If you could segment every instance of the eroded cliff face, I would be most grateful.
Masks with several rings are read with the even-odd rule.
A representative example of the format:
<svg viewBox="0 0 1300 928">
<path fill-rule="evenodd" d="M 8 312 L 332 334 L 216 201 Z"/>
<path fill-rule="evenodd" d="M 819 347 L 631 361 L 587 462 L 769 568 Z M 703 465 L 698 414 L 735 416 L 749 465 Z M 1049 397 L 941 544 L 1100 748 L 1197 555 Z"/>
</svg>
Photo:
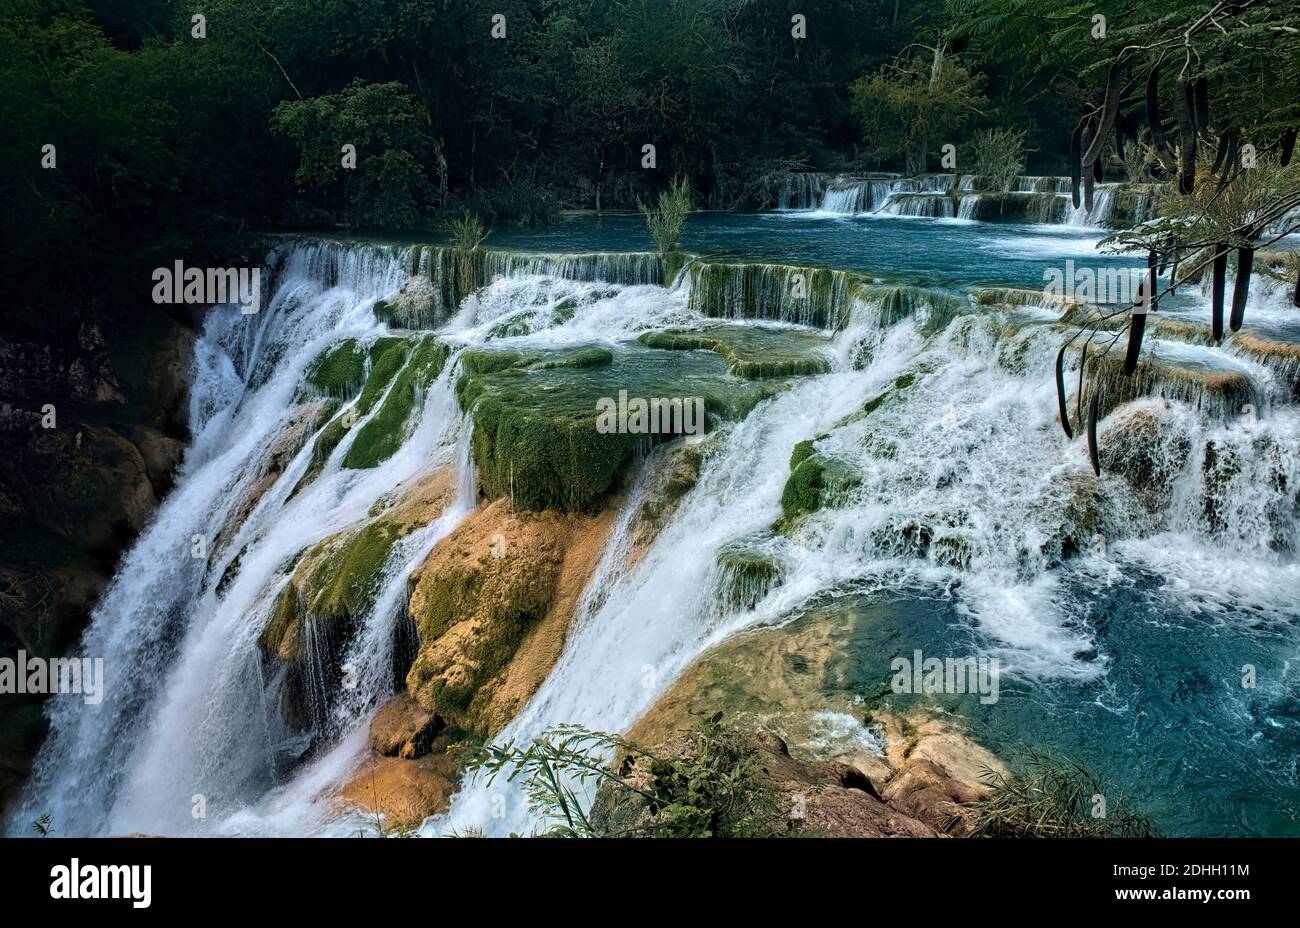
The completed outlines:
<svg viewBox="0 0 1300 928">
<path fill-rule="evenodd" d="M 88 308 L 61 333 L 22 331 L 8 323 L 0 339 L 0 615 L 0 656 L 59 657 L 73 652 L 95 603 L 113 575 L 120 555 L 130 545 L 169 490 L 188 441 L 188 386 L 195 330 L 189 323 L 159 311 L 128 322 Z M 0 810 L 23 780 L 45 731 L 41 696 L 0 693 Z"/>
</svg>

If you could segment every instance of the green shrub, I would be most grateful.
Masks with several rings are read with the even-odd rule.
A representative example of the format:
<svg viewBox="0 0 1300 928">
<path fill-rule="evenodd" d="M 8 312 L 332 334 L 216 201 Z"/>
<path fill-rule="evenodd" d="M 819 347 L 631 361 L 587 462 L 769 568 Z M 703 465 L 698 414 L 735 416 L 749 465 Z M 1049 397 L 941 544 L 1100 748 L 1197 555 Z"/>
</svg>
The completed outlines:
<svg viewBox="0 0 1300 928">
<path fill-rule="evenodd" d="M 986 770 L 984 778 L 993 791 L 990 797 L 966 806 L 971 816 L 965 820 L 969 835 L 977 837 L 1062 837 L 1066 838 L 1149 837 L 1156 835 L 1150 819 L 1127 806 L 1121 794 L 1112 799 L 1094 777 L 1078 764 L 1031 753 L 1023 771 L 1007 775 Z M 1097 796 L 1105 799 L 1105 815 L 1094 815 L 1099 808 Z"/>
<path fill-rule="evenodd" d="M 777 837 L 789 834 L 789 819 L 782 813 L 780 793 L 761 780 L 761 760 L 754 746 L 722 725 L 720 712 L 692 727 L 672 756 L 659 756 L 619 736 L 568 725 L 554 727 L 524 748 L 511 743 L 483 746 L 469 759 L 468 770 L 485 772 L 488 784 L 504 772 L 510 780 L 519 778 L 527 790 L 532 811 L 553 823 L 542 835 L 554 837 L 643 837 L 724 838 Z M 597 787 L 596 798 L 589 809 L 584 806 L 581 787 L 594 783 Z M 606 763 L 603 758 L 617 751 L 623 755 L 616 767 Z"/>
</svg>

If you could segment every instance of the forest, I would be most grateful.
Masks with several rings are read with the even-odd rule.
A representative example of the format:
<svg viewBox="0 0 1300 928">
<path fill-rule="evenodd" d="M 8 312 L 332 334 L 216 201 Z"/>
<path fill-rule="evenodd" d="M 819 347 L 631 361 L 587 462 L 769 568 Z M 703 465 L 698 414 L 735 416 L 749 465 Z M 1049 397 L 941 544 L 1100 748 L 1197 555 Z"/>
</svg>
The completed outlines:
<svg viewBox="0 0 1300 928">
<path fill-rule="evenodd" d="M 210 0 L 200 13 L 168 0 L 5 0 L 0 41 L 5 131 L 0 146 L 4 249 L 12 266 L 2 283 L 7 312 L 30 324 L 49 325 L 89 291 L 138 296 L 142 271 L 184 252 L 195 259 L 239 255 L 250 229 L 435 229 L 444 217 L 471 211 L 490 225 L 553 222 L 561 209 L 631 208 L 679 175 L 688 177 L 703 206 L 726 209 L 765 206 L 764 177 L 789 170 L 938 169 L 944 143 L 973 168 L 975 134 L 992 129 L 1016 134 L 1031 170 L 1064 173 L 1073 125 L 1084 105 L 1099 105 L 1107 65 L 1119 48 L 1158 39 L 1205 5 L 1197 0 L 1074 3 L 1063 0 L 653 0 Z M 1271 138 L 1300 119 L 1295 94 L 1267 92 L 1296 84 L 1300 62 L 1272 54 L 1271 39 L 1297 27 L 1300 15 L 1277 5 L 1266 20 L 1209 37 L 1197 65 L 1241 131 Z M 355 145 L 355 168 L 344 168 L 343 145 Z"/>
</svg>

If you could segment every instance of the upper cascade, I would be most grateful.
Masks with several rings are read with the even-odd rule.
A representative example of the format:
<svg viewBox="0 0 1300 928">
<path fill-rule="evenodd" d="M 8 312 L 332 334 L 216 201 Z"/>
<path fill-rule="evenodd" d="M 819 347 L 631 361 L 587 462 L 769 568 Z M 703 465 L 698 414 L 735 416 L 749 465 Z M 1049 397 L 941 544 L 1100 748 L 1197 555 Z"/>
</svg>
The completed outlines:
<svg viewBox="0 0 1300 928">
<path fill-rule="evenodd" d="M 1091 212 L 1071 204 L 1069 177 L 1019 175 L 1007 191 L 982 190 L 982 178 L 972 174 L 937 173 L 908 177 L 878 173 L 853 174 L 791 173 L 775 186 L 777 193 L 770 198 L 780 210 L 810 210 L 841 215 L 879 214 L 923 218 L 1000 219 L 1056 225 L 1099 226 L 1111 222 L 1142 222 L 1151 217 L 1154 200 L 1152 185 L 1117 183 L 1097 183 Z"/>
</svg>

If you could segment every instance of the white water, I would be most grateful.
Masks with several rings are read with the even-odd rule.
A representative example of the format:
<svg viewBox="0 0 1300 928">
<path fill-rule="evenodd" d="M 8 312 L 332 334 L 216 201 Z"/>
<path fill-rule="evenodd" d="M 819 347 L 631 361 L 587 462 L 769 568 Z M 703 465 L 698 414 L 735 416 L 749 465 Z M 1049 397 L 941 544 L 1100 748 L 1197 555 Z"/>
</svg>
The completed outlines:
<svg viewBox="0 0 1300 928">
<path fill-rule="evenodd" d="M 379 247 L 314 245 L 289 250 L 273 298 L 259 318 L 215 309 L 198 348 L 192 417 L 196 439 L 173 494 L 130 552 L 97 611 L 81 651 L 105 657 L 109 683 L 102 706 L 54 702 L 53 730 L 10 832 L 48 811 L 62 833 L 279 834 L 354 832 L 358 824 L 329 798 L 363 753 L 369 716 L 391 692 L 391 647 L 410 572 L 471 509 L 473 477 L 466 435 L 452 392 L 453 361 L 422 397 L 418 421 L 398 453 L 372 471 L 342 469 L 350 436 L 335 449 L 321 474 L 290 500 L 311 453 L 308 440 L 229 542 L 207 562 L 189 556 L 194 533 L 214 539 L 244 491 L 261 477 L 265 450 L 302 411 L 293 398 L 309 361 L 338 339 L 379 335 L 369 306 L 405 281 L 410 255 Z M 729 429 L 675 515 L 633 570 L 625 569 L 630 519 L 647 482 L 632 493 L 552 674 L 498 740 L 533 738 L 558 722 L 625 731 L 701 650 L 748 624 L 781 621 L 813 597 L 844 590 L 945 589 L 972 632 L 1013 673 L 1028 678 L 1084 678 L 1105 672 L 1106 655 L 1080 660 L 1095 644 L 1069 582 L 1080 571 L 1103 579 L 1112 567 L 1086 554 L 1062 566 L 1061 539 L 1093 531 L 1063 524 L 1061 513 L 1076 479 L 1088 472 L 1082 441 L 1066 442 L 1056 422 L 1050 363 L 1059 339 L 1041 308 L 1004 317 L 979 309 L 928 335 L 924 314 L 884 327 L 876 306 L 858 305 L 832 344 L 833 372 L 799 380 Z M 1197 610 L 1220 611 L 1229 600 L 1285 617 L 1300 597 L 1295 503 L 1270 475 L 1300 472 L 1300 415 L 1284 403 L 1251 424 L 1211 420 L 1175 403 L 1164 415 L 1192 448 L 1161 511 L 1144 512 L 1116 474 L 1103 477 L 1100 524 L 1116 555 L 1156 567 L 1169 581 L 1162 593 Z M 359 523 L 382 496 L 445 464 L 458 473 L 457 494 L 442 515 L 398 544 L 378 595 L 345 655 L 359 682 L 334 702 L 322 747 L 298 767 L 285 761 L 303 747 L 280 721 L 276 681 L 264 679 L 257 641 L 290 556 L 334 532 Z M 498 280 L 467 300 L 441 335 L 448 343 L 551 347 L 623 342 L 644 331 L 694 322 L 684 276 L 675 287 L 614 287 L 538 275 L 544 264 Z M 789 537 L 772 532 L 795 443 L 827 433 L 816 448 L 854 471 L 859 483 L 838 506 L 813 514 Z M 448 813 L 425 824 L 427 835 L 472 827 L 500 833 L 536 827 L 517 788 L 468 782 Z M 785 579 L 752 608 L 738 612 L 719 607 L 718 551 L 736 542 L 756 543 L 780 559 Z M 1236 492 L 1219 500 L 1222 526 L 1205 528 L 1203 449 L 1211 439 L 1231 447 L 1244 464 Z M 849 417 L 906 372 L 916 379 L 865 419 Z M 500 339 L 492 331 L 513 320 L 528 334 Z M 217 582 L 241 551 L 238 569 L 220 593 Z M 195 796 L 205 797 L 207 818 L 193 817 Z M 566 321 L 557 312 L 567 299 L 578 305 Z"/>
<path fill-rule="evenodd" d="M 988 195 L 974 191 L 975 175 L 940 174 L 903 178 L 806 175 L 792 175 L 782 199 L 782 210 L 806 210 L 815 215 L 852 216 L 893 216 L 940 219 L 950 218 L 975 219 L 981 201 Z M 1092 211 L 1071 206 L 1069 178 L 1022 176 L 1017 178 L 1010 192 L 1018 194 L 1037 194 L 1050 199 L 1041 205 L 1041 223 L 1081 227 L 1101 227 L 1114 217 L 1120 183 L 1096 184 Z M 1139 222 L 1146 218 L 1149 197 L 1141 196 L 1133 221 Z"/>
<path fill-rule="evenodd" d="M 1230 441 L 1243 456 L 1250 441 L 1235 423 L 1212 423 L 1175 404 L 1171 427 L 1192 446 L 1168 506 L 1153 515 L 1140 510 L 1123 479 L 1108 473 L 1101 482 L 1098 525 L 1074 525 L 1067 514 L 1075 487 L 1091 481 L 1082 440 L 1067 443 L 1057 424 L 1050 365 L 1061 336 L 1041 323 L 1011 334 L 994 318 L 958 319 L 937 339 L 922 337 L 918 318 L 881 330 L 870 306 L 860 306 L 849 329 L 837 335 L 835 372 L 802 381 L 733 428 L 650 552 L 630 573 L 615 556 L 591 585 L 602 597 L 583 606 L 560 662 L 537 695 L 497 739 L 526 741 L 563 722 L 620 733 L 634 723 L 696 654 L 744 626 L 781 621 L 827 591 L 945 590 L 986 652 L 1000 660 L 1004 672 L 1028 679 L 1090 679 L 1106 672 L 1107 654 L 1097 654 L 1085 606 L 1071 589 L 1078 577 L 1103 585 L 1117 577 L 1116 555 L 1158 567 L 1169 581 L 1162 594 L 1179 603 L 1209 587 L 1202 573 L 1207 556 L 1220 560 L 1213 577 L 1233 576 L 1201 607 L 1258 606 L 1285 621 L 1300 593 L 1294 483 L 1272 487 L 1262 474 L 1278 467 L 1300 475 L 1297 410 L 1288 408 L 1267 426 L 1278 433 L 1267 454 L 1250 466 L 1262 472 L 1224 499 L 1226 527 L 1210 532 L 1199 515 L 1207 488 L 1200 464 L 1206 440 Z M 790 539 L 772 532 L 794 443 L 830 431 L 816 448 L 853 466 L 862 481 L 844 504 L 811 515 Z M 427 822 L 423 833 L 434 835 L 473 828 L 500 835 L 538 827 L 517 784 L 473 780 L 464 785 L 449 814 Z M 719 611 L 718 550 L 733 542 L 755 543 L 782 561 L 785 580 L 748 612 Z M 908 370 L 922 372 L 897 402 L 853 423 L 840 420 Z M 855 370 L 851 345 L 872 342 L 874 363 Z M 1109 562 L 1085 552 L 1099 535 L 1116 543 Z M 1076 544 L 1084 554 L 1063 566 L 1064 544 Z M 1022 312 L 1022 323 L 1053 318 L 1040 309 Z M 1007 370 L 1008 359 L 1019 355 L 1025 368 L 1020 376 Z M 918 551 L 918 525 L 934 536 Z"/>
</svg>

